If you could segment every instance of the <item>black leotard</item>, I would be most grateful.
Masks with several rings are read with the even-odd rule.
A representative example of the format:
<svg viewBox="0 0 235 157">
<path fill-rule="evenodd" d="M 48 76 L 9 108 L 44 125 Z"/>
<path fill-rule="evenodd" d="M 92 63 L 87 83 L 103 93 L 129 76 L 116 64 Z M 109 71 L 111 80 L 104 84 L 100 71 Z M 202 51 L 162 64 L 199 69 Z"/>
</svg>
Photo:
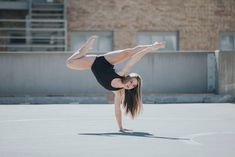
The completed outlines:
<svg viewBox="0 0 235 157">
<path fill-rule="evenodd" d="M 120 88 L 115 88 L 111 86 L 111 81 L 116 78 L 123 78 L 123 77 L 117 74 L 114 69 L 114 65 L 113 65 L 106 60 L 104 56 L 97 56 L 91 68 L 92 71 L 95 76 L 97 81 L 105 88 L 112 91 L 122 89 Z"/>
</svg>

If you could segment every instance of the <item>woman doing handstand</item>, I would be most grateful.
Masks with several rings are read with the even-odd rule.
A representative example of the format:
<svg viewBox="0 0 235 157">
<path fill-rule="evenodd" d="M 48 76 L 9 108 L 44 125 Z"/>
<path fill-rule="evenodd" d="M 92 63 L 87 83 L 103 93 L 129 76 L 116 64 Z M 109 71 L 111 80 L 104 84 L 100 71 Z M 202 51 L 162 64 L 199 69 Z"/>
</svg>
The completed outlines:
<svg viewBox="0 0 235 157">
<path fill-rule="evenodd" d="M 127 131 L 130 129 L 124 129 L 122 125 L 121 103 L 125 109 L 126 114 L 130 114 L 132 118 L 136 117 L 140 113 L 142 109 L 142 98 L 141 87 L 142 83 L 141 78 L 138 74 L 134 73 L 129 73 L 129 71 L 144 55 L 148 53 L 165 47 L 164 41 L 159 43 L 157 42 L 151 45 L 141 45 L 131 48 L 109 52 L 103 55 L 86 55 L 92 48 L 94 43 L 98 36 L 91 36 L 86 42 L 83 46 L 70 57 L 66 60 L 67 67 L 72 69 L 79 70 L 84 70 L 91 69 L 96 79 L 102 86 L 108 90 L 112 91 L 114 94 L 115 114 L 119 129 L 119 131 Z M 125 61 L 130 58 L 130 59 L 121 71 L 115 72 L 114 65 L 121 63 Z"/>
</svg>

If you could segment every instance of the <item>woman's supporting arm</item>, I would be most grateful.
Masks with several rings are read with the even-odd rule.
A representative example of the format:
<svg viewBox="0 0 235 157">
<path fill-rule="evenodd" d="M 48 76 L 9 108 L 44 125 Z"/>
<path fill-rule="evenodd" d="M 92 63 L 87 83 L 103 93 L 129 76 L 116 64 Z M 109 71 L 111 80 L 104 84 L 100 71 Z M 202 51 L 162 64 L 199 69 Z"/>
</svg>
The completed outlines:
<svg viewBox="0 0 235 157">
<path fill-rule="evenodd" d="M 131 131 L 133 130 L 129 129 L 123 128 L 122 123 L 122 117 L 121 106 L 123 97 L 123 93 L 122 92 L 124 91 L 116 91 L 114 92 L 115 96 L 114 100 L 115 104 L 114 102 L 115 106 L 115 114 L 119 129 L 120 132 Z"/>
<path fill-rule="evenodd" d="M 123 128 L 122 123 L 122 114 L 121 110 L 122 96 L 120 92 L 115 92 L 114 102 L 115 106 L 115 114 L 119 129 L 120 130 L 124 129 Z"/>
</svg>

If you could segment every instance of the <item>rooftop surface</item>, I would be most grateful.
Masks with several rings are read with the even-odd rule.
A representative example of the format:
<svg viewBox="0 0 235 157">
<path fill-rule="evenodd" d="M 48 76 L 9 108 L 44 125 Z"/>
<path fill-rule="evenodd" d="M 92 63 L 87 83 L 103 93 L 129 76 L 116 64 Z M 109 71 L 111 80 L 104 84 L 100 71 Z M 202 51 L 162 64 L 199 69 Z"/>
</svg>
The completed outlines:
<svg viewBox="0 0 235 157">
<path fill-rule="evenodd" d="M 91 104 L 87 105 L 67 104 L 60 105 L 56 104 L 52 105 L 0 105 L 0 157 L 62 157 L 66 156 L 73 157 L 104 157 L 108 156 L 117 157 L 125 156 L 136 157 L 180 157 L 184 156 L 191 157 L 219 157 L 223 156 L 230 157 L 235 157 L 235 104 L 229 103 L 202 103 L 204 104 L 195 103 L 193 104 L 145 104 L 143 113 L 138 118 L 134 120 L 123 115 L 123 127 L 134 130 L 126 133 L 118 132 L 114 114 L 114 105 L 110 104 Z"/>
</svg>

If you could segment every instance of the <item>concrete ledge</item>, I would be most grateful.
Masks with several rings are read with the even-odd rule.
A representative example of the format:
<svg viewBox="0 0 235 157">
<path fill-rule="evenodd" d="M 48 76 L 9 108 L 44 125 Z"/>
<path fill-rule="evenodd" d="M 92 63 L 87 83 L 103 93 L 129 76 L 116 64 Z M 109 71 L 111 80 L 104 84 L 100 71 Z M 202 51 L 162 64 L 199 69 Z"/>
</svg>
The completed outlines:
<svg viewBox="0 0 235 157">
<path fill-rule="evenodd" d="M 98 97 L 87 97 L 83 96 L 73 97 L 62 97 L 64 96 L 58 97 L 32 97 L 26 96 L 28 97 L 0 97 L 0 104 L 95 104 L 93 103 L 100 104 L 107 104 L 108 102 L 106 98 L 107 97 L 96 96 Z"/>
<path fill-rule="evenodd" d="M 230 103 L 235 102 L 235 98 L 233 96 L 229 95 L 225 95 L 207 94 L 183 94 L 181 95 L 152 95 L 144 96 L 143 98 L 143 102 L 146 103 L 154 104 L 171 103 Z"/>
<path fill-rule="evenodd" d="M 104 96 L 76 96 L 71 97 L 67 96 L 65 97 L 61 96 L 41 97 L 29 97 L 31 96 L 23 97 L 0 97 L 0 104 L 108 104 L 114 102 L 109 100 L 110 98 L 104 95 Z M 229 95 L 225 95 L 205 94 L 183 94 L 165 95 L 153 94 L 143 95 L 143 103 L 148 104 L 154 104 L 175 103 L 231 103 L 235 102 L 235 98 L 233 96 Z"/>
</svg>

